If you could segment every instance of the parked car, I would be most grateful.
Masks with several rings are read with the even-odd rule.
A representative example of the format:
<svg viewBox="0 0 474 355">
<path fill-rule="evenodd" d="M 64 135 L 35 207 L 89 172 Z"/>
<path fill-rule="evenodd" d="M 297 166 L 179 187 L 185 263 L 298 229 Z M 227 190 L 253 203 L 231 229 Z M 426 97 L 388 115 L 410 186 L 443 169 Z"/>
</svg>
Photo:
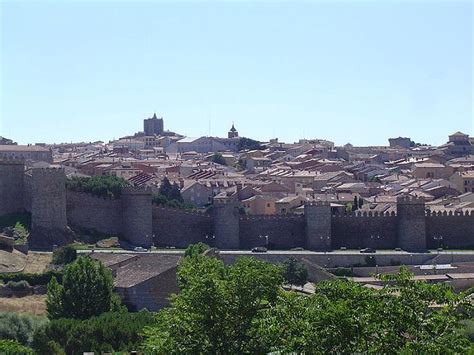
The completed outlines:
<svg viewBox="0 0 474 355">
<path fill-rule="evenodd" d="M 136 252 L 147 252 L 147 249 L 146 249 L 142 247 L 135 247 L 133 250 Z"/>
<path fill-rule="evenodd" d="M 373 248 L 363 248 L 365 249 L 361 249 L 360 252 L 361 253 L 376 253 L 376 250 Z"/>
<path fill-rule="evenodd" d="M 265 253 L 267 252 L 267 248 L 263 247 L 255 247 L 250 250 L 254 253 Z"/>
</svg>

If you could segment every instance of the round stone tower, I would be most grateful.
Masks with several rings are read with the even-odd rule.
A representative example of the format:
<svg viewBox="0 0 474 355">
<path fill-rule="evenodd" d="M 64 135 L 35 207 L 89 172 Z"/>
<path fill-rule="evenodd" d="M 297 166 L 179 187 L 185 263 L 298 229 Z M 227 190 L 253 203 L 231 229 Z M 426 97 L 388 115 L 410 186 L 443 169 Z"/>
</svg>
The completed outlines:
<svg viewBox="0 0 474 355">
<path fill-rule="evenodd" d="M 421 251 L 426 250 L 426 230 L 425 207 L 425 202 L 423 198 L 420 198 L 408 196 L 402 196 L 397 199 L 397 225 L 398 245 L 401 249 L 409 251 Z"/>
<path fill-rule="evenodd" d="M 31 211 L 32 217 L 32 228 L 29 240 L 30 246 L 38 248 L 50 248 L 54 245 L 63 245 L 72 242 L 72 236 L 67 227 L 66 204 L 66 179 L 64 169 L 60 167 L 49 167 L 47 168 L 34 168 L 32 171 Z"/>
<path fill-rule="evenodd" d="M 24 173 L 24 161 L 19 159 L 14 159 L 0 158 L 0 216 L 11 213 L 19 212 L 23 210 Z"/>
<path fill-rule="evenodd" d="M 239 222 L 240 219 L 238 203 L 231 197 L 215 197 L 213 205 L 213 211 L 214 233 L 215 237 L 214 242 L 214 246 L 220 249 L 239 249 L 240 245 L 239 236 L 240 231 Z"/>
<path fill-rule="evenodd" d="M 306 236 L 306 246 L 309 250 L 322 251 L 327 251 L 332 249 L 331 244 L 331 208 L 329 202 L 319 201 L 312 201 L 305 204 L 304 209 Z"/>
<path fill-rule="evenodd" d="M 139 246 L 147 248 L 152 246 L 153 233 L 152 230 L 152 197 L 150 189 L 144 189 L 128 187 L 123 189 L 121 195 L 122 205 L 122 236 L 124 240 L 134 246 Z"/>
</svg>

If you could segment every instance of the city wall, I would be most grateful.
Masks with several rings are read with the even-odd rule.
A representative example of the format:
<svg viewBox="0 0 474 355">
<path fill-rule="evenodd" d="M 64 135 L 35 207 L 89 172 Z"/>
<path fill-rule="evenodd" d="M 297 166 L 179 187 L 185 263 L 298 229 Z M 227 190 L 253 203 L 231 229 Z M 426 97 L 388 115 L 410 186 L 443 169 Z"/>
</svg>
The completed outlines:
<svg viewBox="0 0 474 355">
<path fill-rule="evenodd" d="M 67 213 L 68 223 L 70 226 L 93 231 L 97 231 L 104 234 L 117 235 L 121 234 L 122 224 L 121 201 L 118 199 L 103 198 L 84 193 L 76 192 L 69 190 L 67 192 Z"/>
<path fill-rule="evenodd" d="M 273 249 L 289 249 L 303 246 L 305 242 L 305 222 L 303 216 L 282 215 L 270 216 L 267 215 L 263 216 L 249 216 L 240 218 L 240 247 L 243 249 L 250 249 L 259 246 L 267 246 Z M 268 246 L 267 243 L 267 238 L 268 236 Z"/>
<path fill-rule="evenodd" d="M 346 215 L 333 215 L 331 222 L 332 248 L 337 249 L 344 247 L 351 249 L 358 249 L 364 247 L 372 247 L 376 249 L 393 249 L 397 247 L 397 219 L 395 214 L 372 214 L 371 212 L 362 214 L 357 213 Z"/>
<path fill-rule="evenodd" d="M 328 203 L 316 202 L 306 205 L 304 215 L 254 216 L 243 216 L 238 214 L 238 206 L 235 201 L 220 201 L 209 214 L 153 206 L 150 191 L 127 188 L 122 192 L 122 196 L 117 200 L 100 198 L 84 193 L 66 191 L 64 170 L 57 168 L 37 168 L 25 174 L 21 162 L 11 161 L 0 161 L 0 215 L 26 210 L 31 211 L 34 245 L 46 247 L 71 241 L 71 236 L 67 234 L 67 226 L 99 232 L 108 235 L 115 235 L 133 245 L 148 247 L 153 241 L 156 246 L 183 248 L 192 243 L 203 242 L 221 249 L 250 249 L 257 246 L 267 246 L 273 249 L 289 249 L 299 247 L 311 250 L 326 250 L 343 248 L 354 249 L 369 247 L 380 249 L 390 249 L 399 248 L 412 251 L 441 247 L 456 248 L 474 248 L 474 213 L 465 214 L 431 213 L 425 211 L 424 201 L 415 198 L 403 197 L 397 201 L 397 214 L 367 214 L 333 215 Z"/>
<path fill-rule="evenodd" d="M 454 213 L 426 213 L 426 220 L 427 247 L 432 249 L 441 247 L 448 248 L 455 248 L 459 249 L 466 248 L 474 248 L 474 210 L 470 214 Z"/>
<path fill-rule="evenodd" d="M 204 242 L 210 245 L 213 234 L 213 222 L 211 216 L 207 214 L 175 209 L 152 206 L 153 231 L 154 241 L 155 245 L 162 247 L 168 247 L 172 246 L 178 248 L 184 248 L 193 243 Z"/>
</svg>

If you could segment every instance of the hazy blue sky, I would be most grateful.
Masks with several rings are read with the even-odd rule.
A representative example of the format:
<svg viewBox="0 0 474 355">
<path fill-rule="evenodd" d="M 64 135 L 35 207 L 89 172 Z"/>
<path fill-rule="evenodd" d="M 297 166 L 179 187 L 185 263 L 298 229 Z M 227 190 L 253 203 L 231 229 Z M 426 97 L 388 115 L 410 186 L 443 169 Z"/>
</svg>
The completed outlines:
<svg viewBox="0 0 474 355">
<path fill-rule="evenodd" d="M 275 136 L 286 141 L 315 137 L 333 140 L 338 144 L 385 144 L 390 136 L 409 136 L 417 141 L 436 144 L 445 143 L 448 134 L 458 130 L 473 135 L 473 5 L 471 1 L 303 1 L 297 2 L 245 1 L 222 2 L 101 1 L 51 2 L 1 0 L 1 87 L 0 134 L 23 143 L 107 140 L 142 130 L 142 120 L 155 112 L 165 118 L 165 128 L 192 136 L 208 135 L 210 122 L 212 135 L 225 136 L 233 121 L 241 135 L 265 140 Z"/>
</svg>

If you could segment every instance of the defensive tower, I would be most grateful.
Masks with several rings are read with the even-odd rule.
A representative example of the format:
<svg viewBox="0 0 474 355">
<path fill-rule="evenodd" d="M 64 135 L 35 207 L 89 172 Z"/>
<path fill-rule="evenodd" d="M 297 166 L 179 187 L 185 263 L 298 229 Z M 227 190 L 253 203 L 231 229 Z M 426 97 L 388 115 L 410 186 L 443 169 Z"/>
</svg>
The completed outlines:
<svg viewBox="0 0 474 355">
<path fill-rule="evenodd" d="M 152 246 L 153 233 L 152 228 L 152 197 L 150 189 L 145 189 L 128 187 L 123 189 L 121 198 L 122 202 L 122 236 L 127 242 L 133 245 L 148 248 Z"/>
<path fill-rule="evenodd" d="M 20 212 L 23 210 L 24 171 L 24 161 L 20 159 L 16 159 L 0 158 L 0 216 L 11 213 Z"/>
<path fill-rule="evenodd" d="M 214 246 L 220 249 L 239 249 L 240 243 L 239 237 L 240 231 L 240 225 L 239 206 L 237 202 L 234 198 L 225 196 L 227 197 L 218 197 L 214 198 L 213 210 L 214 218 Z"/>
<path fill-rule="evenodd" d="M 306 246 L 309 250 L 324 251 L 331 250 L 331 246 L 332 242 L 331 237 L 331 208 L 329 203 L 324 201 L 312 201 L 305 204 L 304 209 L 306 231 L 305 232 Z"/>
<path fill-rule="evenodd" d="M 398 245 L 401 249 L 409 251 L 421 251 L 426 249 L 426 228 L 425 207 L 425 203 L 423 198 L 407 196 L 402 196 L 397 199 L 397 225 Z"/>
<path fill-rule="evenodd" d="M 60 167 L 50 167 L 46 168 L 34 168 L 32 171 L 32 199 L 31 204 L 32 224 L 32 228 L 29 242 L 30 246 L 38 248 L 49 248 L 54 245 L 63 245 L 72 242 L 72 236 L 67 227 L 66 204 L 66 179 L 64 169 Z"/>
</svg>

